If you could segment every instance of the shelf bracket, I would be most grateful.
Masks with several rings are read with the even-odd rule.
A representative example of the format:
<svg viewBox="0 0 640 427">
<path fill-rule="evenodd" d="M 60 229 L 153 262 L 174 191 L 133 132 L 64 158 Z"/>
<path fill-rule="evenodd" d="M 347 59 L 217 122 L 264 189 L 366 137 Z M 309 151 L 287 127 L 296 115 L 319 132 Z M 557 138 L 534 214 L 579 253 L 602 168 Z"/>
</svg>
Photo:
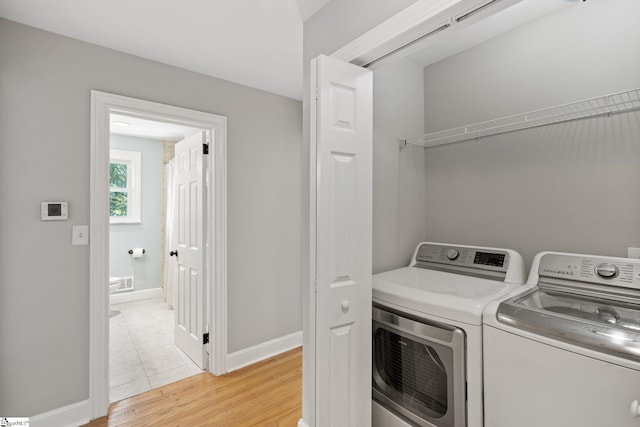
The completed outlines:
<svg viewBox="0 0 640 427">
<path fill-rule="evenodd" d="M 398 146 L 400 151 L 406 148 L 407 142 L 407 140 L 405 139 L 398 139 L 397 142 L 398 142 Z"/>
</svg>

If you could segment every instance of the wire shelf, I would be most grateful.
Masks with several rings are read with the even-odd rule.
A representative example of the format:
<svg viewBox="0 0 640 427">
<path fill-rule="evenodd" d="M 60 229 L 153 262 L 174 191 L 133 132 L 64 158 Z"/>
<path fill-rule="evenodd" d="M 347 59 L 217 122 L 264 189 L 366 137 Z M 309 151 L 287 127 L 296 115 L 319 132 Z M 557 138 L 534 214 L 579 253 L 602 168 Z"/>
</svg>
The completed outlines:
<svg viewBox="0 0 640 427">
<path fill-rule="evenodd" d="M 421 136 L 399 139 L 399 145 L 401 149 L 408 144 L 426 148 L 474 139 L 567 121 L 640 109 L 640 89 L 626 91 L 576 102 L 496 119 L 430 133 Z"/>
</svg>

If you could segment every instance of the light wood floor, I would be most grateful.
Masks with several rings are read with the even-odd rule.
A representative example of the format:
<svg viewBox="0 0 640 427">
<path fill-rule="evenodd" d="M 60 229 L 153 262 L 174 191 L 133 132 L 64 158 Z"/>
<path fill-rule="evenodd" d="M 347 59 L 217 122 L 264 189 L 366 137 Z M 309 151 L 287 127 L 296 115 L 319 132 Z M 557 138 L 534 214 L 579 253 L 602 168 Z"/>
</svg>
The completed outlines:
<svg viewBox="0 0 640 427">
<path fill-rule="evenodd" d="M 204 373 L 141 394 L 112 404 L 107 417 L 97 419 L 86 425 L 87 427 L 142 426 L 222 426 L 295 426 L 301 417 L 301 390 L 302 350 L 298 348 L 226 375 L 216 377 L 209 373 Z"/>
</svg>

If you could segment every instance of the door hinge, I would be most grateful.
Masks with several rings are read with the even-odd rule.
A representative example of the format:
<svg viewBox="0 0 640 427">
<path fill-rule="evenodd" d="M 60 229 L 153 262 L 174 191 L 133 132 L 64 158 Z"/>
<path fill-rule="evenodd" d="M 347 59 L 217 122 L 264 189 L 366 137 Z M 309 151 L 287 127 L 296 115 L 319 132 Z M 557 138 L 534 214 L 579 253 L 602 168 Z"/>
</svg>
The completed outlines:
<svg viewBox="0 0 640 427">
<path fill-rule="evenodd" d="M 203 335 L 203 344 L 208 344 L 209 342 L 209 334 L 208 332 L 204 334 Z"/>
<path fill-rule="evenodd" d="M 204 143 L 203 146 L 203 154 L 208 155 L 209 153 L 209 145 L 206 143 Z"/>
</svg>

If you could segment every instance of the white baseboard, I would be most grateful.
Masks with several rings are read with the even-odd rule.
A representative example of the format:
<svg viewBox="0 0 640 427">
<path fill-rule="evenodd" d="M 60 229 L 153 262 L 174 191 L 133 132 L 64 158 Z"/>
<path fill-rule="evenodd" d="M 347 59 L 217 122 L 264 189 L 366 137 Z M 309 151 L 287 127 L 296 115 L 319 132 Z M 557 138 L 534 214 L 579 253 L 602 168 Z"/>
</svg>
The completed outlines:
<svg viewBox="0 0 640 427">
<path fill-rule="evenodd" d="M 302 345 L 302 330 L 288 335 L 265 342 L 227 355 L 226 360 L 226 371 L 230 372 L 266 359 L 273 356 L 287 351 L 293 349 Z"/>
<path fill-rule="evenodd" d="M 90 413 L 89 400 L 85 400 L 77 403 L 53 410 L 46 413 L 31 417 L 30 416 L 29 423 L 30 427 L 75 427 L 86 424 L 90 421 Z"/>
<path fill-rule="evenodd" d="M 160 297 L 164 296 L 162 288 L 151 288 L 153 289 L 148 289 L 129 292 L 117 293 L 111 294 L 109 297 L 110 304 L 115 304 L 131 302 L 146 299 Z"/>
</svg>

